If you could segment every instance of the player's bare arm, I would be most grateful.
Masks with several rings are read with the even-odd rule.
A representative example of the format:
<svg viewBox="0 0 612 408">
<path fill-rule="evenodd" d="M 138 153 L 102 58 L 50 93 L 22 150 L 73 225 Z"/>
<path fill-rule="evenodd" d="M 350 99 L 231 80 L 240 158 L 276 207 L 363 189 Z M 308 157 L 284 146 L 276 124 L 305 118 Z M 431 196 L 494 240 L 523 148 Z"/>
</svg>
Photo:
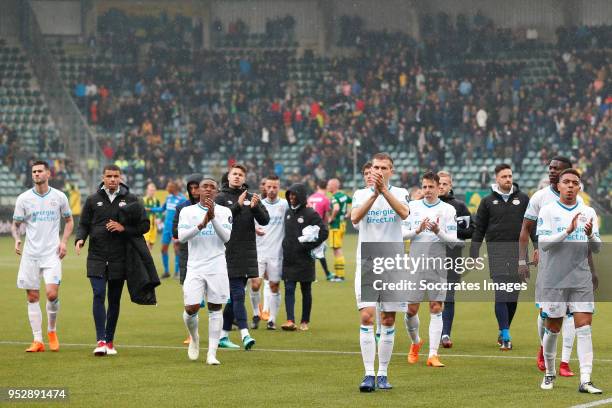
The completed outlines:
<svg viewBox="0 0 612 408">
<path fill-rule="evenodd" d="M 73 216 L 68 216 L 70 217 L 65 217 L 65 224 L 63 233 L 62 238 L 58 247 L 58 254 L 60 259 L 64 258 L 67 252 L 67 243 L 69 238 L 73 231 L 74 225 Z"/>
<path fill-rule="evenodd" d="M 14 220 L 11 226 L 11 230 L 12 236 L 15 241 L 15 252 L 18 256 L 22 254 L 21 244 L 22 245 L 21 237 L 19 231 L 21 224 L 21 222 Z"/>
</svg>

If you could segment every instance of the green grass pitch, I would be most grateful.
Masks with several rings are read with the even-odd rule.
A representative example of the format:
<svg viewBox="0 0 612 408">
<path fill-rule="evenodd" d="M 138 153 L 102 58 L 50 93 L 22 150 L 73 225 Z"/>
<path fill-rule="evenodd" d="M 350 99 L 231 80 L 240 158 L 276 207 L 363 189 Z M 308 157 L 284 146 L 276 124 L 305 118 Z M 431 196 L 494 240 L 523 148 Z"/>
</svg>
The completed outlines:
<svg viewBox="0 0 612 408">
<path fill-rule="evenodd" d="M 425 356 L 413 367 L 406 362 L 409 339 L 403 325 L 403 316 L 398 317 L 395 350 L 388 376 L 395 389 L 360 395 L 357 387 L 363 375 L 358 336 L 359 319 L 355 304 L 353 284 L 355 236 L 345 238 L 348 281 L 339 285 L 321 280 L 313 285 L 314 305 L 310 332 L 251 331 L 257 343 L 252 352 L 219 350 L 220 367 L 208 367 L 202 361 L 190 362 L 182 342 L 187 335 L 182 319 L 182 291 L 175 280 L 164 281 L 158 291 L 159 306 L 140 306 L 131 304 L 125 290 L 116 337 L 117 357 L 95 358 L 92 353 L 95 337 L 91 306 L 91 290 L 85 274 L 85 253 L 77 258 L 72 247 L 63 263 L 63 280 L 60 291 L 61 309 L 58 318 L 58 333 L 62 346 L 60 352 L 28 354 L 23 351 L 31 339 L 24 292 L 16 288 L 16 276 L 19 259 L 14 253 L 12 238 L 0 238 L 0 288 L 2 292 L 0 343 L 0 387 L 68 387 L 69 405 L 90 407 L 229 406 L 420 406 L 462 407 L 467 406 L 498 406 L 563 407 L 608 398 L 577 393 L 578 378 L 557 378 L 553 392 L 540 391 L 539 386 L 542 376 L 534 364 L 537 347 L 536 310 L 532 302 L 521 302 L 512 327 L 514 351 L 501 353 L 496 346 L 497 330 L 492 303 L 457 303 L 453 335 L 455 346 L 450 350 L 440 349 L 441 359 L 448 366 L 440 370 L 425 367 Z M 593 336 L 595 355 L 593 381 L 606 392 L 612 392 L 612 326 L 609 322 L 612 303 L 599 303 L 594 317 Z M 421 336 L 427 339 L 429 317 L 426 308 L 421 308 Z M 203 348 L 207 346 L 207 315 L 201 312 L 200 327 Z M 302 301 L 298 290 L 296 309 L 299 317 Z M 575 348 L 571 367 L 578 373 Z M 612 279 L 603 274 L 605 268 L 600 266 L 600 280 Z M 153 251 L 159 263 L 159 243 Z M 41 301 L 44 318 L 43 328 L 46 332 L 46 315 Z M 282 305 L 279 322 L 286 317 Z M 609 267 L 610 259 L 597 263 Z M 231 338 L 238 342 L 238 334 L 234 331 Z M 327 261 L 332 265 L 331 250 Z"/>
</svg>

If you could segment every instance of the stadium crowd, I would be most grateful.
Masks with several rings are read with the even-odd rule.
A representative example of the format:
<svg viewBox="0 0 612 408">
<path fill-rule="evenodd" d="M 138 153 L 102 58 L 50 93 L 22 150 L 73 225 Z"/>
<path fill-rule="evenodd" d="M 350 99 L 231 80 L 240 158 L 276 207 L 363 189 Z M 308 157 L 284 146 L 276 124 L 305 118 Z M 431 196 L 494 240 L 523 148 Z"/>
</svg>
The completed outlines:
<svg viewBox="0 0 612 408">
<path fill-rule="evenodd" d="M 161 41 L 154 42 L 145 58 L 145 71 L 139 71 L 129 64 L 119 64 L 110 72 L 87 72 L 75 89 L 84 88 L 89 120 L 107 130 L 121 130 L 121 137 L 105 141 L 104 151 L 107 159 L 129 163 L 128 171 L 141 171 L 147 179 L 159 181 L 159 174 L 174 177 L 195 171 L 205 152 L 223 148 L 229 158 L 240 157 L 245 146 L 261 145 L 265 152 L 260 162 L 249 163 L 255 167 L 254 180 L 275 168 L 270 152 L 281 145 L 307 140 L 300 157 L 300 178 L 310 182 L 336 176 L 340 170 L 351 166 L 350 142 L 361 139 L 363 157 L 382 143 L 417 152 L 418 168 L 436 170 L 445 166 L 445 152 L 450 151 L 457 165 L 470 164 L 475 157 L 511 158 L 519 172 L 528 150 L 539 151 L 543 163 L 558 151 L 571 151 L 585 174 L 585 186 L 593 192 L 607 168 L 605 158 L 610 146 L 609 80 L 610 54 L 603 46 L 610 29 L 596 28 L 586 45 L 579 29 L 573 38 L 567 31 L 559 30 L 559 52 L 555 54 L 556 72 L 528 84 L 520 74 L 525 62 L 510 59 L 495 61 L 492 57 L 501 50 L 526 50 L 540 46 L 537 40 L 519 41 L 511 31 L 497 29 L 484 16 L 476 15 L 471 23 L 463 17 L 454 25 L 443 16 L 425 18 L 423 25 L 423 41 L 419 43 L 403 34 L 359 31 L 356 57 L 329 59 L 329 69 L 310 94 L 304 94 L 288 76 L 290 51 L 244 54 L 238 60 L 225 57 L 222 51 L 190 51 L 190 42 L 169 45 Z M 230 81 L 224 93 L 200 78 Z M 580 45 L 580 49 L 568 49 L 568 45 Z M 458 57 L 459 63 L 448 63 Z"/>
</svg>

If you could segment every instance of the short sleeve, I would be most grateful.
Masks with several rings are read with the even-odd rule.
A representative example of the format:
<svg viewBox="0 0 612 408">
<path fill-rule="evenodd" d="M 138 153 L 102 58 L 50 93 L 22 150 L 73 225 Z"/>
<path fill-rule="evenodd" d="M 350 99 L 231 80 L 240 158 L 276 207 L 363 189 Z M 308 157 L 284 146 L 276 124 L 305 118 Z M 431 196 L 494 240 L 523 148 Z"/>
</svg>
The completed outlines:
<svg viewBox="0 0 612 408">
<path fill-rule="evenodd" d="M 352 207 L 353 209 L 358 208 L 362 205 L 362 203 L 360 199 L 360 196 L 359 191 L 356 191 L 353 196 L 352 200 Z"/>
<path fill-rule="evenodd" d="M 538 220 L 538 214 L 540 209 L 538 197 L 539 196 L 535 195 L 529 200 L 527 208 L 524 214 L 524 218 L 534 221 Z"/>
<path fill-rule="evenodd" d="M 13 216 L 13 220 L 18 222 L 22 222 L 25 221 L 26 213 L 26 211 L 24 203 L 22 196 L 19 196 L 16 201 L 15 208 Z"/>
<path fill-rule="evenodd" d="M 62 216 L 62 217 L 67 218 L 73 215 L 72 214 L 68 199 L 65 194 L 60 194 L 61 199 L 60 197 L 61 202 L 60 209 Z"/>
<path fill-rule="evenodd" d="M 544 207 L 540 212 L 537 219 L 537 226 L 536 235 L 543 236 L 552 235 L 552 227 L 551 223 L 548 209 Z"/>
</svg>

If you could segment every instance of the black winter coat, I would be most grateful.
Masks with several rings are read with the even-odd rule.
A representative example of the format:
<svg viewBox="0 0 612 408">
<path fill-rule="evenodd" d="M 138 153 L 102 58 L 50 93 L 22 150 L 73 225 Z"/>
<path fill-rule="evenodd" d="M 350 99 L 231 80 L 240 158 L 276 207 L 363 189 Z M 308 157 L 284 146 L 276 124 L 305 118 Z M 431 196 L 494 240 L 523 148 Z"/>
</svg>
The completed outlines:
<svg viewBox="0 0 612 408">
<path fill-rule="evenodd" d="M 464 202 L 459 200 L 454 196 L 454 192 L 452 190 L 445 196 L 439 196 L 440 200 L 453 206 L 456 210 L 457 226 L 457 238 L 461 240 L 466 240 L 471 238 L 474 230 L 474 224 L 469 210 Z M 455 247 L 453 248 L 447 248 L 447 256 L 454 258 L 460 257 L 462 253 L 462 247 Z"/>
<path fill-rule="evenodd" d="M 183 202 L 177 206 L 173 220 L 172 234 L 174 238 L 178 240 L 178 228 L 179 216 L 182 209 L 188 206 L 196 204 L 200 201 L 192 196 L 189 188 L 191 184 L 195 184 L 199 185 L 203 177 L 201 174 L 194 174 L 187 176 L 186 181 L 187 195 L 188 193 L 189 200 Z M 188 254 L 188 243 L 179 243 L 179 260 L 180 282 L 182 285 L 186 277 Z"/>
<path fill-rule="evenodd" d="M 306 206 L 307 202 L 307 194 L 306 187 L 302 184 L 298 183 L 292 185 L 286 192 L 287 198 L 290 191 L 296 193 L 300 206 L 294 210 L 290 208 L 287 210 L 285 218 L 285 234 L 282 245 L 283 249 L 283 280 L 302 282 L 312 282 L 316 280 L 315 265 L 315 259 L 311 256 L 310 252 L 326 240 L 328 236 L 328 228 L 319 215 L 315 210 Z M 318 238 L 315 242 L 301 243 L 298 241 L 298 237 L 302 236 L 302 230 L 308 225 L 318 225 L 320 229 Z"/>
<path fill-rule="evenodd" d="M 474 229 L 470 251 L 470 257 L 478 257 L 479 251 L 482 241 L 486 238 L 490 272 L 492 277 L 510 276 L 518 279 L 518 241 L 524 215 L 530 198 L 519 190 L 519 186 L 514 182 L 513 192 L 506 203 L 499 192 L 493 191 L 481 201 L 474 219 Z M 532 232 L 532 240 L 535 239 L 535 228 Z"/>
<path fill-rule="evenodd" d="M 260 201 L 253 209 L 249 205 L 252 194 L 248 193 L 243 206 L 238 205 L 238 198 L 245 190 L 247 186 L 237 189 L 225 185 L 217 196 L 215 202 L 220 205 L 227 207 L 232 211 L 233 222 L 230 239 L 226 244 L 226 259 L 229 278 L 253 278 L 259 276 L 257 260 L 257 256 L 255 226 L 255 220 L 261 225 L 267 225 L 269 221 L 269 215 L 266 209 Z"/>
<path fill-rule="evenodd" d="M 144 208 L 138 221 L 133 225 L 124 225 L 125 229 L 123 232 L 110 232 L 106 229 L 106 225 L 109 220 L 118 221 L 120 208 L 134 202 L 139 202 L 138 197 L 133 194 L 129 193 L 129 188 L 125 184 L 120 184 L 118 194 L 111 203 L 101 184 L 97 192 L 90 195 L 84 203 L 75 239 L 75 243 L 80 240 L 90 239 L 87 260 L 87 276 L 105 278 L 110 280 L 115 279 L 125 279 L 126 273 L 126 244 L 130 237 L 141 236 L 149 230 L 150 224 Z"/>
<path fill-rule="evenodd" d="M 132 302 L 142 305 L 157 305 L 155 287 L 159 286 L 160 282 L 154 262 L 143 235 L 130 237 L 127 241 L 126 248 L 126 275 L 127 285 L 130 296 Z M 141 214 L 144 209 L 143 205 L 138 200 L 120 208 L 118 221 L 123 225 L 133 225 L 139 222 Z"/>
</svg>

